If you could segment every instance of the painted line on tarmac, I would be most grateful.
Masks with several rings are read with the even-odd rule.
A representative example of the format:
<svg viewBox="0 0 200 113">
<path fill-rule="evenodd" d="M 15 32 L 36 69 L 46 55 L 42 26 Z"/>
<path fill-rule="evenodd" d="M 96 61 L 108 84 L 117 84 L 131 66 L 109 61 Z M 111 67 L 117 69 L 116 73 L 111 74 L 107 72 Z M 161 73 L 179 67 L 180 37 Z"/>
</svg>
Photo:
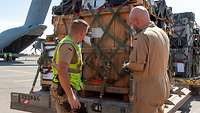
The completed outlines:
<svg viewBox="0 0 200 113">
<path fill-rule="evenodd" d="M 8 72 L 13 72 L 17 73 L 30 74 L 34 74 L 34 72 L 28 72 L 21 70 L 22 71 L 12 70 L 6 69 L 3 71 Z"/>
</svg>

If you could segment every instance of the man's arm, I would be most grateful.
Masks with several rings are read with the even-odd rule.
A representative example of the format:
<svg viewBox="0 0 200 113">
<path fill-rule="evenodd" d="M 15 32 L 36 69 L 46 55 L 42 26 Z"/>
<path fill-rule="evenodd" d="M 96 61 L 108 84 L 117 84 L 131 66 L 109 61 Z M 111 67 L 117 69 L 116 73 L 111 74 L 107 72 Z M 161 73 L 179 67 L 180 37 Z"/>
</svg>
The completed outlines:
<svg viewBox="0 0 200 113">
<path fill-rule="evenodd" d="M 131 71 L 143 71 L 145 67 L 146 61 L 147 63 L 148 51 L 148 40 L 146 35 L 139 35 L 137 39 L 137 40 L 136 44 L 131 52 L 129 59 L 129 64 L 128 62 L 127 66 Z"/>
<path fill-rule="evenodd" d="M 65 94 L 66 94 L 70 105 L 72 109 L 75 109 L 80 108 L 80 104 L 78 100 L 76 98 L 70 85 L 69 73 L 68 72 L 69 65 L 75 52 L 74 53 L 74 49 L 70 46 L 72 45 L 64 44 L 60 47 L 59 51 L 58 70 L 58 77 L 60 81 L 60 83 L 62 87 L 64 90 Z"/>
</svg>

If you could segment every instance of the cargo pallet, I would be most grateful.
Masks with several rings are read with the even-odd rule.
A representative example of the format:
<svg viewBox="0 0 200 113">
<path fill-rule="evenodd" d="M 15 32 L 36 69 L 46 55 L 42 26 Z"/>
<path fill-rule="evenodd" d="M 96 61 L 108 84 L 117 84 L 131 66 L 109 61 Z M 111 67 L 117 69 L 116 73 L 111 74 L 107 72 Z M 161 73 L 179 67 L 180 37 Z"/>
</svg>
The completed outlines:
<svg viewBox="0 0 200 113">
<path fill-rule="evenodd" d="M 53 103 L 51 101 L 51 97 L 48 91 L 39 91 L 35 92 L 31 93 L 33 94 L 17 93 L 15 92 L 11 93 L 11 109 L 21 110 L 22 111 L 26 111 L 34 113 L 43 113 L 44 111 L 47 113 L 56 113 L 55 110 Z M 132 109 L 133 103 L 129 102 L 124 102 L 119 100 L 107 99 L 101 99 L 93 97 L 86 97 L 88 98 L 83 97 L 79 97 L 80 102 L 85 104 L 82 105 L 82 108 L 83 106 L 85 110 L 83 111 L 88 111 L 85 113 L 100 113 L 98 112 L 105 113 L 131 113 Z M 166 113 L 173 113 L 179 109 L 191 96 L 190 93 L 192 92 L 186 88 L 182 88 L 174 87 L 172 91 L 171 92 L 170 98 L 166 101 L 164 110 L 165 112 Z"/>
<path fill-rule="evenodd" d="M 132 77 L 129 75 L 118 76 L 122 65 L 129 57 L 130 47 L 135 44 L 130 43 L 135 41 L 132 35 L 132 30 L 127 23 L 128 19 L 128 15 L 132 7 L 138 5 L 136 1 L 134 4 L 130 4 L 125 6 L 121 6 L 113 8 L 109 8 L 101 10 L 96 11 L 92 10 L 81 12 L 79 16 L 80 16 L 90 24 L 91 28 L 88 34 L 92 36 L 92 47 L 84 43 L 83 44 L 83 57 L 84 61 L 83 78 L 86 82 L 85 87 L 86 95 L 88 91 L 89 92 L 95 92 L 99 95 L 96 96 L 82 95 L 78 97 L 81 103 L 83 103 L 82 107 L 84 107 L 84 112 L 80 112 L 83 113 L 131 113 L 133 106 L 132 99 L 134 102 L 134 99 L 129 97 L 133 97 Z M 55 109 L 50 97 L 49 91 L 44 91 L 36 91 L 29 93 L 23 93 L 11 92 L 11 109 L 14 109 L 36 113 L 43 113 L 44 111 L 48 113 L 55 113 Z M 172 87 L 170 98 L 166 102 L 165 109 L 165 113 L 173 113 L 181 107 L 190 97 L 190 91 L 186 88 L 176 87 Z M 52 21 L 54 25 L 59 24 L 60 20 L 64 20 L 65 24 L 60 24 L 62 30 L 63 26 L 61 25 L 70 25 L 71 20 L 75 18 L 74 15 L 67 15 L 63 16 L 53 16 Z M 109 93 L 112 97 L 112 94 L 119 95 L 123 97 L 128 97 L 126 100 L 126 98 L 118 99 L 109 98 L 105 95 Z M 143 4 L 144 5 L 148 5 L 142 0 L 136 0 Z"/>
</svg>

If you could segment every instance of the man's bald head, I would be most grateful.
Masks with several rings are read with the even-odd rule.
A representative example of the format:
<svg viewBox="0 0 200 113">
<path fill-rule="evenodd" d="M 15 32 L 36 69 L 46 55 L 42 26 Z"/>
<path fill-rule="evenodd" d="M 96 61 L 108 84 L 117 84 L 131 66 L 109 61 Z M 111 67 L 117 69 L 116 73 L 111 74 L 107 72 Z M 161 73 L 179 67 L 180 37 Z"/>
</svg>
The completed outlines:
<svg viewBox="0 0 200 113">
<path fill-rule="evenodd" d="M 142 29 L 150 23 L 150 17 L 148 12 L 146 8 L 142 6 L 137 6 L 133 8 L 132 9 L 129 16 L 129 20 L 130 26 L 132 26 L 136 31 Z"/>
</svg>

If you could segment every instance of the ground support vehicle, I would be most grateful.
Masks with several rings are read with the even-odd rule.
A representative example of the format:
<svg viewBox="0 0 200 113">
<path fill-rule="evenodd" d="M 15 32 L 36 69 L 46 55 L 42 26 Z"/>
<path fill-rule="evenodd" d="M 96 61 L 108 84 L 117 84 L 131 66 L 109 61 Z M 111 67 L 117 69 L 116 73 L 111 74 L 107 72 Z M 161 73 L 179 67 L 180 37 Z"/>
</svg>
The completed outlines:
<svg viewBox="0 0 200 113">
<path fill-rule="evenodd" d="M 48 91 L 50 87 L 52 78 L 53 77 L 51 67 L 51 61 L 52 63 L 51 59 L 53 58 L 54 51 L 56 47 L 57 43 L 58 42 L 52 39 L 53 37 L 54 39 L 54 35 L 48 35 L 46 41 L 42 42 L 41 45 L 41 53 L 42 51 L 40 58 L 38 60 L 38 64 L 40 68 L 40 77 L 42 90 L 46 90 Z"/>
</svg>

